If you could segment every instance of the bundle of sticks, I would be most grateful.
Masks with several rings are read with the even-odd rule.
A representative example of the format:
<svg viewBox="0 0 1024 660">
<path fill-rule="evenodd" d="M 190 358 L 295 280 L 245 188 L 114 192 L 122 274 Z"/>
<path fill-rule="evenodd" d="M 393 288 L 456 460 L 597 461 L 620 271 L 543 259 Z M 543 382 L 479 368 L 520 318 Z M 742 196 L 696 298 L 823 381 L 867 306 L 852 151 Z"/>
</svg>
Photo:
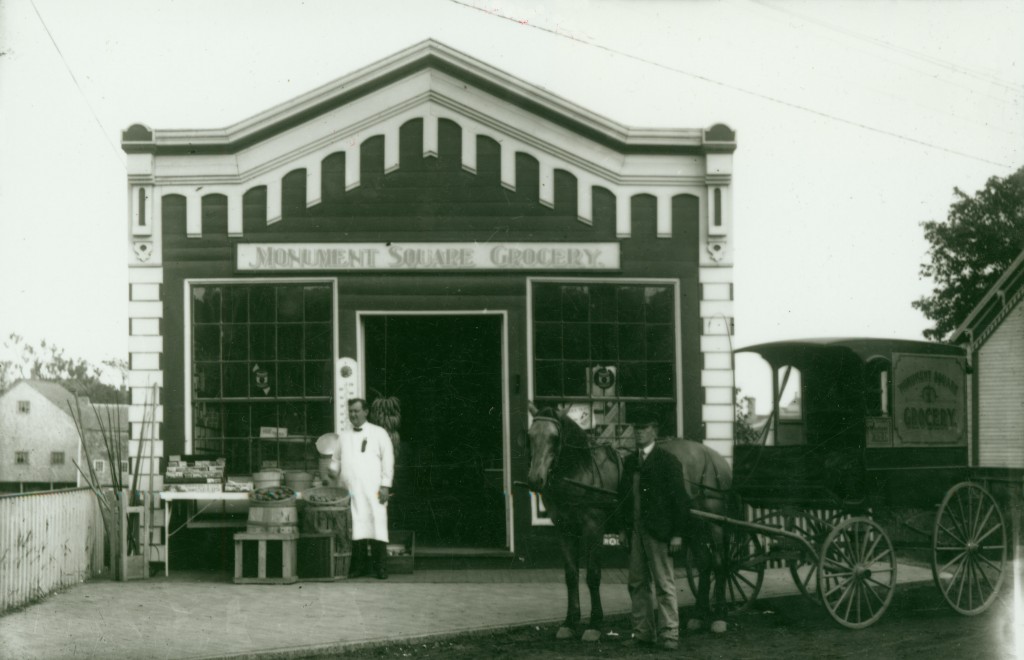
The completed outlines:
<svg viewBox="0 0 1024 660">
<path fill-rule="evenodd" d="M 400 402 L 398 398 L 393 396 L 386 397 L 380 396 L 371 403 L 368 417 L 371 422 L 386 429 L 391 439 L 396 460 L 397 459 L 400 445 L 400 433 L 401 419 Z"/>
</svg>

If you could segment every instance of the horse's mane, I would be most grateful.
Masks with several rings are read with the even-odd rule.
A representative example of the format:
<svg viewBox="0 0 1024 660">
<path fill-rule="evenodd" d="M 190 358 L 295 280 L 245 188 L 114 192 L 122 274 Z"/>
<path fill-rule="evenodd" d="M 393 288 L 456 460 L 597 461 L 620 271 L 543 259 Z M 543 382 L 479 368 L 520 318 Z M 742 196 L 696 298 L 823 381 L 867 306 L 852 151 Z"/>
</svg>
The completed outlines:
<svg viewBox="0 0 1024 660">
<path fill-rule="evenodd" d="M 564 413 L 550 407 L 545 407 L 538 412 L 536 417 L 546 417 L 558 420 L 560 431 L 559 441 L 562 446 L 563 465 L 559 466 L 561 470 L 572 470 L 591 461 L 590 453 L 592 446 L 589 436 L 576 422 Z"/>
</svg>

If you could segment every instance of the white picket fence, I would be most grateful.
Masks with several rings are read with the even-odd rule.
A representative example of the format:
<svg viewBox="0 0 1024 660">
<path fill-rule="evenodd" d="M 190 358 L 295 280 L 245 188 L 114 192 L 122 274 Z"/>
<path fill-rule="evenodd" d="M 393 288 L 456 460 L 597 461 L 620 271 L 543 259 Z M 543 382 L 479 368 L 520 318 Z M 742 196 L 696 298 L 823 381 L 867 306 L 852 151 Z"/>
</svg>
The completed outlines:
<svg viewBox="0 0 1024 660">
<path fill-rule="evenodd" d="M 87 488 L 72 489 L 0 496 L 0 613 L 25 604 L 65 587 L 79 583 L 103 571 L 104 557 L 104 526 L 95 495 Z"/>
</svg>

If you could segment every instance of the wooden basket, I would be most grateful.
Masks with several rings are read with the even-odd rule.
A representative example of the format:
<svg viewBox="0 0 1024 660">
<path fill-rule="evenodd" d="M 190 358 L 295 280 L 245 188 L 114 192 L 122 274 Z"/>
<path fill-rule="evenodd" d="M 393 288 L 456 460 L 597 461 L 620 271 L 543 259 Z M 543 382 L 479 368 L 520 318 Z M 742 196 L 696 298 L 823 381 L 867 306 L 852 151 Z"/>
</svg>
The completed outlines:
<svg viewBox="0 0 1024 660">
<path fill-rule="evenodd" d="M 308 490 L 303 494 L 303 498 L 307 506 L 314 507 L 335 507 L 348 508 L 350 501 L 350 495 L 347 489 L 339 487 L 318 487 Z"/>
</svg>

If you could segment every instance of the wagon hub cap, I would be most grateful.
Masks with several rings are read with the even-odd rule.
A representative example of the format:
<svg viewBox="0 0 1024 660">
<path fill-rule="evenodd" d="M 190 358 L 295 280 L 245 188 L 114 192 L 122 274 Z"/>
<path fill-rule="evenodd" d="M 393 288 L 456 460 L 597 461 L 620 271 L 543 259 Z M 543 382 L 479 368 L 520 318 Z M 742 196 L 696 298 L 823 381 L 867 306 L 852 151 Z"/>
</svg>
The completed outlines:
<svg viewBox="0 0 1024 660">
<path fill-rule="evenodd" d="M 867 567 L 862 565 L 858 565 L 853 569 L 854 577 L 860 580 L 868 580 L 871 576 L 871 570 Z"/>
<path fill-rule="evenodd" d="M 974 553 L 978 551 L 979 546 L 976 541 L 971 541 L 966 544 L 966 549 L 968 553 Z"/>
</svg>

